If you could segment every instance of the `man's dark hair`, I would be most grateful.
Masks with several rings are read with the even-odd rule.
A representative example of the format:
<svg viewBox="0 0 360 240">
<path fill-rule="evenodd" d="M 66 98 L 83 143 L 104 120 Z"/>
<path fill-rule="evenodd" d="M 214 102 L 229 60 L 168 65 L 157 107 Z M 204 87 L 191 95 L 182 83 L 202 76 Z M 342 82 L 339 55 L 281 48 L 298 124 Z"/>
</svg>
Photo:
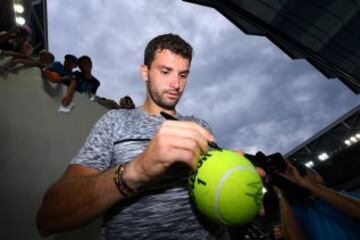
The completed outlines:
<svg viewBox="0 0 360 240">
<path fill-rule="evenodd" d="M 169 33 L 167 34 L 160 35 L 152 39 L 148 44 L 145 49 L 144 56 L 144 64 L 150 68 L 152 62 L 153 62 L 155 55 L 156 51 L 161 51 L 165 49 L 170 50 L 170 51 L 183 57 L 191 62 L 193 53 L 193 49 L 189 43 L 188 43 L 178 35 Z"/>
<path fill-rule="evenodd" d="M 90 57 L 85 55 L 83 57 L 82 55 L 79 59 L 78 57 L 77 64 L 80 65 L 85 61 L 90 61 L 88 62 L 92 63 L 92 61 Z"/>
<path fill-rule="evenodd" d="M 64 57 L 65 60 L 69 60 L 72 61 L 72 62 L 77 64 L 78 59 L 76 58 L 77 57 L 71 54 L 66 54 Z"/>
</svg>

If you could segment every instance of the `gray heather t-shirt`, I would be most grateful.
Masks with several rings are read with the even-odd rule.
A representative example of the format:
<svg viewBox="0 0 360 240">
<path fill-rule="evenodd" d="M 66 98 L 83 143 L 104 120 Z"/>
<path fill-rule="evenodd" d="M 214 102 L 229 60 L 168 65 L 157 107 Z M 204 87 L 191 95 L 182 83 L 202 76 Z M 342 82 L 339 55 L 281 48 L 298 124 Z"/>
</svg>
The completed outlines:
<svg viewBox="0 0 360 240">
<path fill-rule="evenodd" d="M 213 224 L 198 214 L 191 201 L 187 187 L 187 180 L 190 168 L 180 163 L 171 167 L 166 174 L 144 187 L 139 195 L 120 202 L 109 210 L 104 217 L 104 222 L 98 239 L 192 239 L 230 239 L 224 227 Z M 146 114 L 140 107 L 133 110 L 112 110 L 107 113 L 97 122 L 77 156 L 72 160 L 71 164 L 79 164 L 105 171 L 121 163 L 130 161 L 143 152 L 149 142 L 164 120 L 163 117 Z M 178 114 L 179 119 L 197 122 L 207 128 L 206 123 L 194 117 L 185 117 Z"/>
</svg>

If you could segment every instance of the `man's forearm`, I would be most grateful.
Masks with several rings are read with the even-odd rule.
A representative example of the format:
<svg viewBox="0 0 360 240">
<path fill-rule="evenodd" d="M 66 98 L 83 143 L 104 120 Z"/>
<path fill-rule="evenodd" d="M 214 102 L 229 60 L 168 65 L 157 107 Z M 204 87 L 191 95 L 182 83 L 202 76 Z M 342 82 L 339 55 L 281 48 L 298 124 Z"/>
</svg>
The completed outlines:
<svg viewBox="0 0 360 240">
<path fill-rule="evenodd" d="M 360 219 L 360 201 L 343 195 L 336 191 L 326 187 L 326 186 L 318 184 L 310 183 L 308 183 L 303 186 L 311 192 L 318 197 L 326 201 L 341 211 L 345 214 L 355 219 Z"/>
<path fill-rule="evenodd" d="M 289 204 L 285 197 L 280 195 L 279 198 L 279 204 L 280 208 L 281 220 L 282 229 L 284 229 L 286 235 L 288 240 L 304 240 L 306 239 L 294 215 L 290 205 Z"/>
<path fill-rule="evenodd" d="M 70 176 L 64 178 L 49 189 L 44 198 L 42 206 L 39 211 L 37 219 L 37 222 L 40 233 L 45 236 L 55 232 L 71 230 L 91 221 L 100 215 L 118 201 L 124 198 L 117 189 L 113 179 L 115 172 L 114 168 L 106 172 L 88 176 Z"/>
<path fill-rule="evenodd" d="M 33 60 L 32 58 L 21 53 L 19 53 L 11 51 L 2 51 L 3 56 L 4 55 L 11 56 L 15 58 L 20 59 Z"/>
</svg>

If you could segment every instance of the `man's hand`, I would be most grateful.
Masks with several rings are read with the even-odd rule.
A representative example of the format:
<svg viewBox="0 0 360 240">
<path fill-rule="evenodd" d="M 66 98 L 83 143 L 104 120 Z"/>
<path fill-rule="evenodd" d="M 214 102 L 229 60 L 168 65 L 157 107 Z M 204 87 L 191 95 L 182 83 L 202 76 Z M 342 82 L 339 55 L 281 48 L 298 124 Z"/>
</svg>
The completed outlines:
<svg viewBox="0 0 360 240">
<path fill-rule="evenodd" d="M 256 167 L 256 169 L 261 178 L 262 178 L 266 177 L 266 173 L 265 170 L 259 167 Z M 259 216 L 264 216 L 265 214 L 265 210 L 263 206 L 262 205 L 258 213 Z M 244 156 L 244 152 L 240 150 L 234 150 L 242 156 Z"/>
<path fill-rule="evenodd" d="M 131 187 L 136 188 L 149 181 L 165 173 L 168 168 L 173 164 L 177 162 L 182 162 L 194 169 L 196 168 L 197 162 L 203 152 L 204 153 L 208 151 L 208 141 L 213 141 L 214 139 L 212 135 L 204 128 L 197 123 L 186 121 L 165 121 L 153 138 L 143 153 L 137 158 L 129 163 L 124 177 Z"/>
<path fill-rule="evenodd" d="M 283 177 L 289 181 L 302 187 L 304 187 L 307 185 L 312 183 L 312 182 L 307 175 L 303 176 L 302 176 L 296 168 L 290 162 L 286 161 L 287 165 L 287 167 L 285 173 L 279 173 L 279 175 Z"/>
<path fill-rule="evenodd" d="M 69 96 L 68 94 L 66 95 L 62 98 L 62 102 L 61 100 L 63 106 L 68 106 L 71 102 L 72 99 L 71 96 Z"/>
</svg>

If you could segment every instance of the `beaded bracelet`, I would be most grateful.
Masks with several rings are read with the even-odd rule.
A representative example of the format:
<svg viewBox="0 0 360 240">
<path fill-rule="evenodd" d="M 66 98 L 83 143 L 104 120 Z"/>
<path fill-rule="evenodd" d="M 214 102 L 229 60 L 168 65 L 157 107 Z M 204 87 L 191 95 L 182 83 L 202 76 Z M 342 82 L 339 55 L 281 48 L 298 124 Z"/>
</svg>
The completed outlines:
<svg viewBox="0 0 360 240">
<path fill-rule="evenodd" d="M 115 176 L 114 177 L 115 183 L 118 189 L 122 195 L 127 196 L 132 194 L 136 192 L 133 188 L 129 187 L 125 180 L 123 178 L 123 174 L 127 165 L 127 163 L 119 164 L 115 172 Z"/>
</svg>

